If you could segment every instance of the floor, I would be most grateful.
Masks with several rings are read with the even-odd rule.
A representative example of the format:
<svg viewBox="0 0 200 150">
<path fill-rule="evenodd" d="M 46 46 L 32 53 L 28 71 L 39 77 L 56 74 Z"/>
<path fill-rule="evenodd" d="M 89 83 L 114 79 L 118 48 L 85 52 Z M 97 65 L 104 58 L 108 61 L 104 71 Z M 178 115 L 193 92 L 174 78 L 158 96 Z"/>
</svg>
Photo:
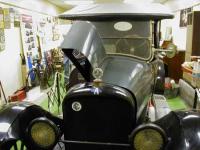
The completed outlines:
<svg viewBox="0 0 200 150">
<path fill-rule="evenodd" d="M 167 99 L 168 104 L 170 108 L 172 111 L 177 110 L 183 110 L 188 108 L 188 107 L 184 102 L 178 95 L 177 97 L 169 99 Z"/>
<path fill-rule="evenodd" d="M 43 90 L 42 91 L 38 85 L 37 87 L 35 87 L 27 92 L 27 95 L 26 99 L 23 100 L 26 101 L 36 104 L 39 104 L 43 102 L 47 97 L 47 94 L 46 94 L 49 90 L 50 89 Z"/>
<path fill-rule="evenodd" d="M 27 101 L 35 104 L 40 106 L 46 110 L 51 112 L 52 114 L 57 115 L 57 116 L 61 114 L 61 105 L 60 108 L 57 104 L 57 100 L 56 102 L 55 94 L 57 97 L 57 95 L 56 91 L 53 91 L 52 88 L 49 88 L 45 90 L 41 90 L 39 86 L 37 87 L 36 87 L 30 90 L 27 94 L 27 96 L 25 100 L 23 101 Z M 65 93 L 64 92 L 62 89 L 60 89 L 62 93 L 61 100 L 63 99 Z M 49 99 L 50 97 L 52 103 L 49 104 Z M 48 94 L 46 94 L 50 92 L 51 93 L 49 98 L 48 96 Z"/>
</svg>

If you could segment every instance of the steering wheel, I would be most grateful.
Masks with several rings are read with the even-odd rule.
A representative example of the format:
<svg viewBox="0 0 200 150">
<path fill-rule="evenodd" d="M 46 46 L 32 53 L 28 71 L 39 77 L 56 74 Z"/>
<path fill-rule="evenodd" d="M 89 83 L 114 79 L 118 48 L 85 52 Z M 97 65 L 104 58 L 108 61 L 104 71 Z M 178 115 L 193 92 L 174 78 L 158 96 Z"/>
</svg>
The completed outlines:
<svg viewBox="0 0 200 150">
<path fill-rule="evenodd" d="M 115 45 L 116 47 L 116 51 L 117 53 L 130 54 L 131 52 L 129 51 L 133 48 L 132 47 L 129 42 L 128 42 L 126 38 L 119 38 L 121 39 L 117 40 Z M 134 53 L 133 51 L 132 55 Z"/>
</svg>

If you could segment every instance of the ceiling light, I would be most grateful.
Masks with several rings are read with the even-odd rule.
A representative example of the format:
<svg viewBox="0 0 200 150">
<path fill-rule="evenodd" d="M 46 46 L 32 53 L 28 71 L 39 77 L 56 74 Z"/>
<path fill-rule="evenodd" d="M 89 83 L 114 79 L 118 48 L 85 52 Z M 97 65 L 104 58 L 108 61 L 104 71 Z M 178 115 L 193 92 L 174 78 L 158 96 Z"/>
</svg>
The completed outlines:
<svg viewBox="0 0 200 150">
<path fill-rule="evenodd" d="M 86 5 L 91 4 L 94 2 L 90 0 L 67 0 L 63 2 L 67 3 L 65 4 L 74 5 Z"/>
</svg>

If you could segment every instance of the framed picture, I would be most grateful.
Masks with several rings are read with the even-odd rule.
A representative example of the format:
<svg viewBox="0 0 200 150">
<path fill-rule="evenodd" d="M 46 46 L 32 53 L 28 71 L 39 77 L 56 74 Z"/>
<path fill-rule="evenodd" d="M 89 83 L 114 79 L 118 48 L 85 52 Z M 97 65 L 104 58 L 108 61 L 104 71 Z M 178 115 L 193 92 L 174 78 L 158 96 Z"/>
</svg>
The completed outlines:
<svg viewBox="0 0 200 150">
<path fill-rule="evenodd" d="M 4 29 L 4 17 L 3 8 L 0 7 L 0 29 Z"/>
<path fill-rule="evenodd" d="M 188 9 L 184 9 L 180 11 L 180 27 L 186 27 L 188 23 L 188 13 L 189 15 L 192 11 L 192 8 L 186 8 Z"/>
<path fill-rule="evenodd" d="M 0 52 L 4 50 L 5 50 L 5 36 L 4 29 L 0 29 Z"/>
</svg>

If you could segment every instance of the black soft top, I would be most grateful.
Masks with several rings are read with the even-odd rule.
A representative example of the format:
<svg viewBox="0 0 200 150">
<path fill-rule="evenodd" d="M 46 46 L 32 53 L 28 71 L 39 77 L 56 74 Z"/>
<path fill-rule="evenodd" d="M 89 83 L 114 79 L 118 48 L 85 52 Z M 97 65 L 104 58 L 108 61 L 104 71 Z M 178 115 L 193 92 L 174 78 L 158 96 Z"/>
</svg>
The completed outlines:
<svg viewBox="0 0 200 150">
<path fill-rule="evenodd" d="M 102 20 L 104 21 L 109 20 L 131 20 L 135 19 L 144 20 L 154 20 L 169 19 L 173 18 L 173 14 L 171 12 L 168 8 L 161 4 L 155 3 L 139 3 L 135 4 L 117 3 L 104 3 L 100 4 L 92 4 L 85 6 L 78 6 L 58 16 L 62 19 L 77 20 L 99 21 Z"/>
</svg>

